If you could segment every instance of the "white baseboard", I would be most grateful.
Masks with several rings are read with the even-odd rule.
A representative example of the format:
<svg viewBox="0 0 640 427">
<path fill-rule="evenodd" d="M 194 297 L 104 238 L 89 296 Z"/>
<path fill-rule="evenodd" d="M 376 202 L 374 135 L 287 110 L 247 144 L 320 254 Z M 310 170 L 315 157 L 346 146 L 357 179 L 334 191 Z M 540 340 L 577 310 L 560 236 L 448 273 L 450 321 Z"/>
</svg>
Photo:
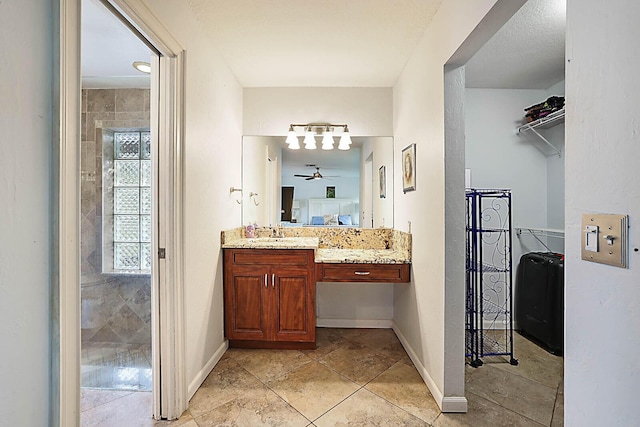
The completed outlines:
<svg viewBox="0 0 640 427">
<path fill-rule="evenodd" d="M 488 330 L 501 330 L 508 329 L 508 324 L 507 324 L 502 321 L 497 321 L 483 320 L 483 329 Z"/>
<path fill-rule="evenodd" d="M 392 320 L 388 319 L 330 319 L 316 318 L 316 326 L 319 327 L 346 328 L 392 328 Z"/>
<path fill-rule="evenodd" d="M 188 386 L 188 396 L 187 401 L 190 401 L 193 396 L 205 380 L 209 374 L 220 360 L 228 348 L 228 340 L 225 339 L 221 345 L 198 373 Z"/>
<path fill-rule="evenodd" d="M 451 413 L 466 413 L 468 410 L 468 403 L 466 397 L 443 397 L 441 408 L 442 412 Z"/>
<path fill-rule="evenodd" d="M 444 397 L 442 392 L 437 385 L 426 369 L 422 364 L 417 355 L 397 326 L 393 321 L 392 324 L 392 328 L 401 342 L 403 346 L 431 393 L 442 412 L 467 412 L 467 399 L 464 397 Z"/>
</svg>

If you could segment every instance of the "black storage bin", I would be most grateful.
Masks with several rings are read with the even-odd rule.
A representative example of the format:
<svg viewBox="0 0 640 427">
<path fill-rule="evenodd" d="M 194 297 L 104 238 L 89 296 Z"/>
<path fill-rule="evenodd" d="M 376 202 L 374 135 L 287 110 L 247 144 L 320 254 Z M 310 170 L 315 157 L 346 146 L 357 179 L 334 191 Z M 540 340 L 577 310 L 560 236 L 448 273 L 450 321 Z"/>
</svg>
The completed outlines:
<svg viewBox="0 0 640 427">
<path fill-rule="evenodd" d="M 515 311 L 516 329 L 524 335 L 537 342 L 553 354 L 563 355 L 563 338 L 564 320 L 563 316 L 564 298 L 564 255 L 547 252 L 532 252 L 523 255 L 517 268 L 515 298 Z"/>
</svg>

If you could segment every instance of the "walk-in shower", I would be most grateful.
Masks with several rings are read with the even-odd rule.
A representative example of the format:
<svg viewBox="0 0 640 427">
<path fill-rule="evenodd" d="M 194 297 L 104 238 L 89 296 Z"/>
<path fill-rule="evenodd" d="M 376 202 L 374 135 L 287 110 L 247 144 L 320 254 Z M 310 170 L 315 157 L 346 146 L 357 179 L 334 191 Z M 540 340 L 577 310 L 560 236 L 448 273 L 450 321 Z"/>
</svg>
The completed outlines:
<svg viewBox="0 0 640 427">
<path fill-rule="evenodd" d="M 151 390 L 151 158 L 149 124 L 149 89 L 82 89 L 81 193 L 81 338 L 82 342 L 81 379 L 83 387 L 129 390 Z"/>
</svg>

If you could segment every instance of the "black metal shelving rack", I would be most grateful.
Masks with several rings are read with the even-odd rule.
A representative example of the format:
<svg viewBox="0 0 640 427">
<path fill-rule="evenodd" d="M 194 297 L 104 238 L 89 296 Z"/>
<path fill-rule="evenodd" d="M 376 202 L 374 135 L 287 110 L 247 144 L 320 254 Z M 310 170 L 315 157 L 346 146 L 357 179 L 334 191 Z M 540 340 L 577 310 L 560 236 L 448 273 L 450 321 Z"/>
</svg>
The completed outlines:
<svg viewBox="0 0 640 427">
<path fill-rule="evenodd" d="M 508 356 L 510 364 L 517 366 L 518 362 L 513 355 L 512 291 L 511 212 L 511 191 L 504 189 L 468 189 L 466 193 L 466 328 L 466 355 L 471 366 L 476 367 L 483 365 L 482 358 L 490 356 Z"/>
</svg>

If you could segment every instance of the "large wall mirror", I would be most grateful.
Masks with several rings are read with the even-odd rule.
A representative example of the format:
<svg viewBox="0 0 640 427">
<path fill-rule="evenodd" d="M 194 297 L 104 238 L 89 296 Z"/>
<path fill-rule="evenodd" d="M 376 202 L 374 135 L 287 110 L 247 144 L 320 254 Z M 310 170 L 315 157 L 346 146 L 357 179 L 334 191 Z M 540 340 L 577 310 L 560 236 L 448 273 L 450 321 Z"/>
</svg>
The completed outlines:
<svg viewBox="0 0 640 427">
<path fill-rule="evenodd" d="M 242 225 L 257 223 L 260 227 L 281 224 L 288 226 L 345 226 L 371 228 L 393 227 L 393 137 L 352 137 L 353 144 L 349 150 L 305 150 L 289 150 L 282 136 L 243 136 L 242 194 Z"/>
</svg>

